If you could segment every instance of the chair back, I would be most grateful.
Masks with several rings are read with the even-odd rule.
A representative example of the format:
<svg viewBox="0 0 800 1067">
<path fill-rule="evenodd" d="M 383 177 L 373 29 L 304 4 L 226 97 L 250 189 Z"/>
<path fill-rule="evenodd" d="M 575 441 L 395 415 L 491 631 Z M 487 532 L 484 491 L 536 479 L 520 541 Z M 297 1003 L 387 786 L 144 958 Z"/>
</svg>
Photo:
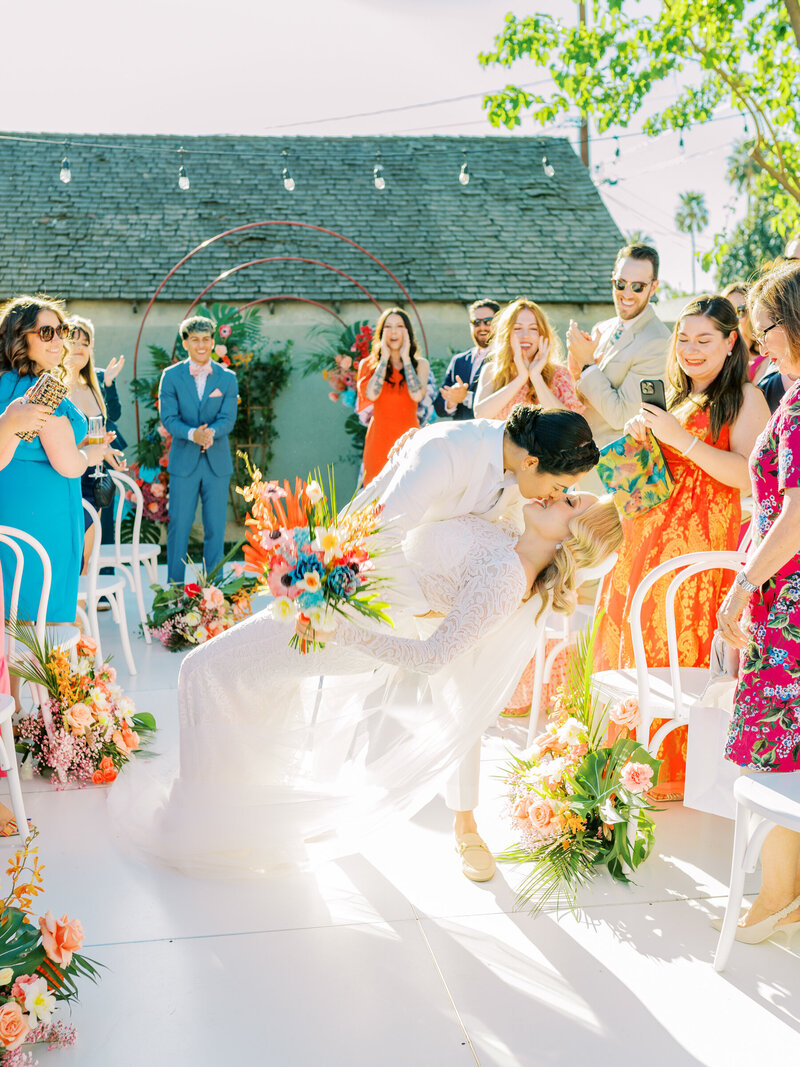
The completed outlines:
<svg viewBox="0 0 800 1067">
<path fill-rule="evenodd" d="M 114 469 L 108 468 L 108 472 L 118 491 L 116 504 L 114 528 L 116 565 L 120 566 L 123 562 L 122 557 L 121 525 L 124 509 L 125 501 L 133 498 L 134 509 L 134 520 L 131 550 L 134 563 L 138 562 L 139 555 L 140 533 L 144 507 L 143 495 L 139 486 L 130 476 Z"/>
<path fill-rule="evenodd" d="M 87 607 L 95 603 L 100 563 L 101 522 L 97 510 L 84 498 L 82 502 L 84 508 L 91 520 L 94 532 L 92 549 L 86 566 L 87 586 Z"/>
<path fill-rule="evenodd" d="M 705 551 L 685 554 L 664 562 L 652 570 L 640 583 L 633 598 L 629 615 L 641 713 L 643 719 L 650 714 L 649 701 L 648 669 L 642 630 L 642 609 L 645 598 L 658 581 L 673 571 L 680 571 L 671 581 L 666 594 L 665 603 L 670 678 L 675 706 L 675 718 L 685 718 L 683 696 L 678 658 L 677 635 L 675 616 L 675 602 L 678 589 L 688 579 L 707 570 L 739 570 L 746 564 L 746 553 L 739 551 Z"/>
<path fill-rule="evenodd" d="M 39 541 L 31 535 L 17 528 L 0 525 L 0 542 L 10 547 L 16 558 L 15 576 L 12 584 L 11 599 L 6 610 L 6 616 L 13 622 L 17 622 L 19 596 L 24 565 L 24 556 L 18 542 L 26 544 L 38 555 L 43 571 L 43 578 L 35 626 L 36 637 L 39 642 L 44 642 L 46 630 L 46 616 L 52 579 L 52 571 L 49 555 Z M 9 635 L 8 654 L 10 659 L 16 646 L 13 635 Z"/>
</svg>

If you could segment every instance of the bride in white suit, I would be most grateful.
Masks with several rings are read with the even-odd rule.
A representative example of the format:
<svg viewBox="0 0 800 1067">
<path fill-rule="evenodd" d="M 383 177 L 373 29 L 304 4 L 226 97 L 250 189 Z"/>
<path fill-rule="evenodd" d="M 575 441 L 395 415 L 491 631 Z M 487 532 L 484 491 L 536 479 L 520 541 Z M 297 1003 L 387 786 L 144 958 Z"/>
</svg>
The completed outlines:
<svg viewBox="0 0 800 1067">
<path fill-rule="evenodd" d="M 343 621 L 322 650 L 302 656 L 288 646 L 291 628 L 263 611 L 188 654 L 181 667 L 178 693 L 181 734 L 179 768 L 137 764 L 115 782 L 108 799 L 127 835 L 162 861 L 191 872 L 236 875 L 258 874 L 306 861 L 314 852 L 330 855 L 355 850 L 366 833 L 383 828 L 391 816 L 414 814 L 434 795 L 498 713 L 532 651 L 547 601 L 564 611 L 573 607 L 577 571 L 617 549 L 622 530 L 612 502 L 572 493 L 558 502 L 533 501 L 525 507 L 523 533 L 507 522 L 491 523 L 472 514 L 414 525 L 402 542 L 404 602 L 442 616 L 427 638 L 405 637 Z M 547 472 L 554 452 L 523 435 L 553 414 L 536 412 L 511 423 L 512 462 L 521 466 L 520 448 L 538 461 L 523 468 L 524 492 L 531 491 L 535 477 L 572 483 L 581 471 Z M 593 458 L 587 441 L 556 452 L 567 469 Z M 514 435 L 539 448 L 539 457 L 514 442 Z M 399 618 L 408 633 L 409 616 Z"/>
</svg>

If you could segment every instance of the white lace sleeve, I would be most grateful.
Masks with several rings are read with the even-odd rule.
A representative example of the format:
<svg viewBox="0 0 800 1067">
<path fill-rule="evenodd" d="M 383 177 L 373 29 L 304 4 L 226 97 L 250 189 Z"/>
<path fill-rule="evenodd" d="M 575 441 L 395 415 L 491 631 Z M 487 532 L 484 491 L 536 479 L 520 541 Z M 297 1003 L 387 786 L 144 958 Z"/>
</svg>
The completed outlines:
<svg viewBox="0 0 800 1067">
<path fill-rule="evenodd" d="M 467 576 L 450 611 L 435 632 L 428 639 L 418 640 L 395 637 L 387 633 L 370 633 L 348 620 L 340 621 L 336 634 L 336 642 L 362 649 L 383 662 L 431 674 L 435 673 L 474 646 L 502 620 L 518 609 L 526 589 L 526 577 L 518 558 L 507 556 L 487 563 Z"/>
</svg>

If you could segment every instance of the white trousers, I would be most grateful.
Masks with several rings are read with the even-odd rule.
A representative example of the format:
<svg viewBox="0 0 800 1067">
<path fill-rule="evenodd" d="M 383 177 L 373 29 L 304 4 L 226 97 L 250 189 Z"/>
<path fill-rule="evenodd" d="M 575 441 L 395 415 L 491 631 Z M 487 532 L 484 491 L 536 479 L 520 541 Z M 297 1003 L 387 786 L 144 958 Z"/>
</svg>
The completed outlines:
<svg viewBox="0 0 800 1067">
<path fill-rule="evenodd" d="M 478 806 L 479 790 L 481 744 L 480 739 L 465 756 L 452 776 L 448 781 L 445 788 L 445 801 L 448 808 L 453 811 L 472 811 Z"/>
</svg>

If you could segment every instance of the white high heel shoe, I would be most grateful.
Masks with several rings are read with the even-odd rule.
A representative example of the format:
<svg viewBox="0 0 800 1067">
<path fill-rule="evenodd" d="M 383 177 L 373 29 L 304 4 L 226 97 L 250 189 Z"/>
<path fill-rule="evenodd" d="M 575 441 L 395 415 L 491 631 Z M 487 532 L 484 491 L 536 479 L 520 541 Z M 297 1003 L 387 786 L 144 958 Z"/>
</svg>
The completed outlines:
<svg viewBox="0 0 800 1067">
<path fill-rule="evenodd" d="M 780 925 L 780 920 L 800 908 L 800 896 L 797 896 L 792 902 L 782 909 L 759 922 L 747 926 L 737 925 L 735 939 L 738 943 L 755 944 L 763 942 L 776 933 L 785 933 L 789 945 L 800 927 L 800 920 Z M 711 920 L 712 927 L 717 930 L 721 930 L 724 917 Z"/>
</svg>

